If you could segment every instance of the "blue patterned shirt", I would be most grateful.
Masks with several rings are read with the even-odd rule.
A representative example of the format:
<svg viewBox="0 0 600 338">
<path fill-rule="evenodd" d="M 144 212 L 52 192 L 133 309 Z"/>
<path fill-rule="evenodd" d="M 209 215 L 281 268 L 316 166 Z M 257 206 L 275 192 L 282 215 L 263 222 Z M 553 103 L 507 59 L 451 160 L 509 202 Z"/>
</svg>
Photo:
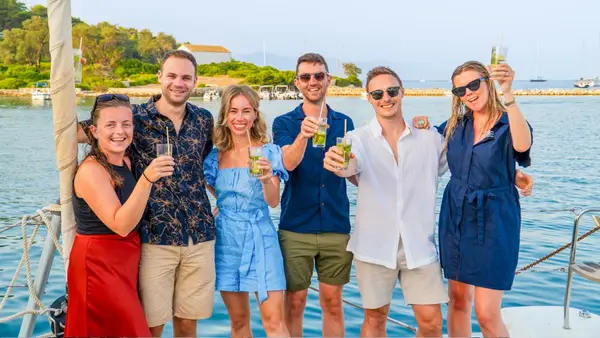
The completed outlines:
<svg viewBox="0 0 600 338">
<path fill-rule="evenodd" d="M 156 144 L 166 143 L 166 129 L 169 128 L 169 141 L 173 146 L 173 155 L 175 162 L 175 170 L 172 176 L 159 179 L 153 186 L 146 210 L 141 221 L 140 231 L 142 243 L 179 246 L 187 246 L 189 236 L 194 244 L 215 239 L 216 232 L 209 199 L 206 192 L 203 162 L 213 148 L 212 135 L 214 120 L 210 112 L 186 102 L 186 112 L 179 133 L 175 133 L 174 124 L 166 117 L 160 114 L 155 104 L 161 95 L 153 96 L 146 104 L 133 105 L 134 135 L 130 149 L 133 171 L 137 179 L 156 156 Z M 90 126 L 91 120 L 79 122 L 84 129 Z"/>
</svg>

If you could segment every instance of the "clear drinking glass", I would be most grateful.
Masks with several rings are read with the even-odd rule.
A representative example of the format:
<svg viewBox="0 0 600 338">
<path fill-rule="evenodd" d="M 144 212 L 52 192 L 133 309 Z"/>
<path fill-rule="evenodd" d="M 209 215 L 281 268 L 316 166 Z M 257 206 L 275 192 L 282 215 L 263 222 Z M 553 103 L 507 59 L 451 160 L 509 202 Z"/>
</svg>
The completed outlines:
<svg viewBox="0 0 600 338">
<path fill-rule="evenodd" d="M 498 65 L 499 63 L 503 63 L 507 61 L 507 56 L 508 48 L 503 46 L 495 45 L 497 46 L 492 46 L 491 61 L 491 66 L 494 67 Z"/>
<path fill-rule="evenodd" d="M 260 168 L 259 167 L 258 160 L 262 157 L 264 156 L 262 146 L 256 146 L 252 147 L 249 147 L 249 157 L 250 161 L 249 166 L 250 175 L 254 177 L 258 177 L 262 176 L 262 172 Z"/>
<path fill-rule="evenodd" d="M 318 120 L 319 126 L 317 131 L 313 136 L 312 143 L 314 148 L 315 147 L 320 148 L 324 148 L 326 143 L 327 120 L 327 119 L 328 118 L 324 117 Z"/>
<path fill-rule="evenodd" d="M 157 157 L 164 156 L 172 156 L 173 152 L 173 145 L 169 143 L 170 144 L 157 144 Z"/>
<path fill-rule="evenodd" d="M 352 146 L 352 139 L 351 139 L 347 137 L 337 137 L 337 141 L 336 146 L 341 150 L 342 150 L 344 161 L 344 169 L 347 169 L 349 164 L 350 157 Z"/>
</svg>

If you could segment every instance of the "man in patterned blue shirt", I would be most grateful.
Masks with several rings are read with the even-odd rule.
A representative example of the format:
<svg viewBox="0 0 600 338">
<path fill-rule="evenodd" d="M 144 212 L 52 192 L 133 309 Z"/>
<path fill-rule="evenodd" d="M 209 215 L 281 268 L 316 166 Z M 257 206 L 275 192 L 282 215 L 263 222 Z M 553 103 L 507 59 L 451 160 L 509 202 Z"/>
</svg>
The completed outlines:
<svg viewBox="0 0 600 338">
<path fill-rule="evenodd" d="M 152 335 L 159 338 L 165 323 L 173 319 L 174 336 L 196 336 L 196 320 L 210 318 L 212 313 L 215 279 L 214 255 L 215 231 L 214 221 L 205 187 L 203 161 L 213 147 L 211 139 L 214 121 L 211 113 L 188 102 L 197 81 L 197 64 L 192 54 L 179 50 L 168 52 L 163 59 L 158 77 L 162 94 L 151 98 L 146 104 L 133 105 L 134 127 L 134 136 L 131 148 L 132 170 L 138 179 L 144 179 L 142 172 L 157 155 L 157 144 L 167 144 L 167 129 L 175 163 L 175 170 L 172 176 L 154 183 L 146 211 L 141 221 L 140 231 L 142 246 L 139 275 L 140 297 Z M 79 142 L 87 142 L 85 131 L 92 121 L 80 122 L 78 137 Z"/>
</svg>

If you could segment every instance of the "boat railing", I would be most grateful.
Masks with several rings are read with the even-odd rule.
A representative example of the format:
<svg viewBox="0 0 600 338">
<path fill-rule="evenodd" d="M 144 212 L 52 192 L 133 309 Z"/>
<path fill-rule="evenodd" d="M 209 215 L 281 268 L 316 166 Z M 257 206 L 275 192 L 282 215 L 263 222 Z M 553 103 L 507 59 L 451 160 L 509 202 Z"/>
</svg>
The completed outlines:
<svg viewBox="0 0 600 338">
<path fill-rule="evenodd" d="M 580 211 L 575 217 L 573 228 L 572 239 L 570 243 L 570 257 L 568 267 L 568 273 L 565 296 L 564 307 L 564 320 L 563 329 L 570 329 L 569 317 L 572 285 L 573 273 L 576 272 L 585 278 L 600 283 L 600 263 L 596 262 L 585 262 L 578 265 L 575 260 L 576 257 L 577 243 L 599 229 L 600 229 L 600 219 L 597 215 L 593 217 L 596 227 L 580 237 L 578 237 L 579 225 L 582 216 L 588 213 L 600 213 L 600 208 L 590 208 Z"/>
<path fill-rule="evenodd" d="M 45 307 L 41 300 L 51 269 L 56 250 L 62 255 L 62 249 L 59 241 L 60 233 L 60 205 L 53 204 L 36 211 L 34 215 L 26 215 L 17 223 L 0 228 L 0 234 L 16 228 L 20 227 L 23 247 L 23 255 L 17 266 L 16 271 L 0 303 L 0 314 L 4 307 L 14 287 L 18 287 L 17 280 L 23 265 L 25 265 L 27 281 L 22 287 L 27 287 L 29 292 L 29 301 L 26 309 L 6 317 L 0 318 L 0 323 L 4 323 L 23 316 L 19 337 L 31 337 L 34 329 L 37 316 L 45 314 L 54 325 L 53 318 L 61 314 L 62 308 Z M 517 270 L 514 274 L 518 275 L 526 271 L 531 272 L 564 271 L 568 273 L 567 288 L 565 296 L 564 328 L 569 329 L 569 309 L 571 294 L 573 272 L 580 274 L 584 277 L 599 282 L 598 271 L 600 271 L 600 264 L 596 264 L 598 268 L 590 273 L 590 263 L 583 263 L 577 264 L 575 260 L 577 243 L 600 229 L 600 217 L 593 216 L 596 226 L 581 236 L 578 236 L 579 223 L 583 215 L 590 213 L 600 213 L 600 208 L 565 208 L 551 209 L 545 208 L 536 210 L 525 210 L 521 212 L 549 213 L 570 212 L 575 214 L 573 229 L 572 240 L 568 243 L 539 259 Z M 29 257 L 30 249 L 41 227 L 47 227 L 47 234 L 35 275 L 32 276 Z M 549 270 L 537 270 L 532 268 L 570 247 L 571 249 L 568 270 L 562 267 Z M 415 333 L 416 328 L 406 323 L 388 316 L 387 320 L 403 328 Z M 360 305 L 346 299 L 342 299 L 345 304 L 359 309 L 363 309 Z M 28 239 L 27 229 L 30 226 L 34 226 L 33 230 Z M 310 286 L 310 291 L 319 292 L 318 288 Z"/>
</svg>

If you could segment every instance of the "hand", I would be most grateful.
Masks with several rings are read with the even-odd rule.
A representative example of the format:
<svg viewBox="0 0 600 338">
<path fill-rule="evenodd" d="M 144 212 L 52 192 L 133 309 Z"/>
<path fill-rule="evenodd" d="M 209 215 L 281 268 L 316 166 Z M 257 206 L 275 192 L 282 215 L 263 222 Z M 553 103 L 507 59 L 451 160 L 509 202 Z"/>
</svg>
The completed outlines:
<svg viewBox="0 0 600 338">
<path fill-rule="evenodd" d="M 530 176 L 526 174 L 519 170 L 517 170 L 516 173 L 515 180 L 515 184 L 520 191 L 522 196 L 527 196 L 531 195 L 533 189 L 534 183 L 534 179 Z"/>
<path fill-rule="evenodd" d="M 261 183 L 265 184 L 270 182 L 270 180 L 273 176 L 272 166 L 271 165 L 267 158 L 262 157 L 256 162 L 258 165 L 258 167 L 263 175 L 257 178 L 261 181 Z"/>
<path fill-rule="evenodd" d="M 159 179 L 163 177 L 170 176 L 173 174 L 174 168 L 175 163 L 173 157 L 169 156 L 161 156 L 154 159 L 150 164 L 144 171 L 144 175 L 152 182 L 155 182 Z"/>
<path fill-rule="evenodd" d="M 317 132 L 319 125 L 317 119 L 313 117 L 309 116 L 306 116 L 301 125 L 301 134 L 304 138 L 308 139 L 312 137 Z"/>
<path fill-rule="evenodd" d="M 428 129 L 430 128 L 429 121 L 427 116 L 415 116 L 412 121 L 413 123 L 413 127 L 420 129 Z"/>
<path fill-rule="evenodd" d="M 492 69 L 490 65 L 489 69 L 491 70 L 490 80 L 496 80 L 500 86 L 502 93 L 507 93 L 512 92 L 512 84 L 515 77 L 515 73 L 513 69 L 509 65 L 505 63 L 501 63 Z"/>
<path fill-rule="evenodd" d="M 332 146 L 325 154 L 324 161 L 324 167 L 325 169 L 334 173 L 339 173 L 343 169 L 345 165 L 342 150 L 336 146 Z M 350 157 L 353 157 L 352 153 Z"/>
</svg>

